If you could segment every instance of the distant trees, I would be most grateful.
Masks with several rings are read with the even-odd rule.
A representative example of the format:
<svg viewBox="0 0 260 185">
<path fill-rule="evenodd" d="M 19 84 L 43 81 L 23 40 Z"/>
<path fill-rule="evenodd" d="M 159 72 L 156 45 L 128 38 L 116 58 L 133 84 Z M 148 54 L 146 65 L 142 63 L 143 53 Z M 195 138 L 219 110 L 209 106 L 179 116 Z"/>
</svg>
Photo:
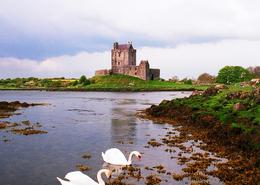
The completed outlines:
<svg viewBox="0 0 260 185">
<path fill-rule="evenodd" d="M 213 76 L 207 73 L 204 73 L 200 75 L 199 76 L 197 79 L 197 83 L 200 84 L 210 84 L 215 82 L 216 78 Z"/>
<path fill-rule="evenodd" d="M 174 75 L 176 76 L 174 76 L 168 80 L 171 82 L 178 82 L 179 80 L 178 76 Z"/>
<path fill-rule="evenodd" d="M 194 84 L 192 83 L 192 79 L 185 78 L 183 79 L 179 82 L 183 82 L 185 84 L 190 85 Z"/>
<path fill-rule="evenodd" d="M 256 66 L 254 67 L 250 67 L 246 69 L 252 74 L 254 78 L 260 78 L 260 66 Z"/>
<path fill-rule="evenodd" d="M 221 83 L 229 84 L 234 83 L 246 81 L 251 80 L 253 75 L 246 69 L 240 66 L 224 66 L 218 73 L 218 75 L 216 79 L 216 82 Z"/>
</svg>

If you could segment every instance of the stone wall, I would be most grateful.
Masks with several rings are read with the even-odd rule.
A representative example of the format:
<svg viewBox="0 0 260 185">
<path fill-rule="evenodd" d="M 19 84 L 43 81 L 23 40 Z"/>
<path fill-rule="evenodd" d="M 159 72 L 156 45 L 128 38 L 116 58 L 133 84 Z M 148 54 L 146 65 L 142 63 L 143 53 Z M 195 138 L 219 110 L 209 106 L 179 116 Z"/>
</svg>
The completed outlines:
<svg viewBox="0 0 260 185">
<path fill-rule="evenodd" d="M 96 76 L 108 75 L 111 74 L 111 70 L 105 69 L 101 70 L 96 70 L 95 73 Z"/>
<path fill-rule="evenodd" d="M 160 79 L 160 69 L 150 69 L 149 79 L 151 80 Z"/>
</svg>

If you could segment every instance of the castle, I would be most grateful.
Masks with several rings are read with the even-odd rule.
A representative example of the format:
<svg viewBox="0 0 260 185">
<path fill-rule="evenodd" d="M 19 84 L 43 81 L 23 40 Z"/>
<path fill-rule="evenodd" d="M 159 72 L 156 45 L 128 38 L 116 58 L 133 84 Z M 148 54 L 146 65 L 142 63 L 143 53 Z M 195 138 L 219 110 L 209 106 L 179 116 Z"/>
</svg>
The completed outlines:
<svg viewBox="0 0 260 185">
<path fill-rule="evenodd" d="M 123 74 L 133 76 L 140 78 L 144 80 L 150 80 L 159 79 L 160 77 L 160 69 L 151 69 L 147 60 L 142 60 L 139 65 L 138 67 L 136 64 L 136 49 L 134 49 L 131 42 L 127 44 L 119 44 L 115 42 L 111 51 L 111 69 L 100 70 L 96 70 L 95 75 L 100 75 L 119 74 Z"/>
</svg>

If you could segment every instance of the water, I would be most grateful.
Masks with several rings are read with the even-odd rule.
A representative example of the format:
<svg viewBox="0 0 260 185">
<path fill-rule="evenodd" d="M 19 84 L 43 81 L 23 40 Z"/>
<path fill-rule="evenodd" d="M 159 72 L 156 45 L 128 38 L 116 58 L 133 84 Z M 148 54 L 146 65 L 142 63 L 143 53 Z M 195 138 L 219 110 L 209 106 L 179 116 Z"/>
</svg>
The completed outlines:
<svg viewBox="0 0 260 185">
<path fill-rule="evenodd" d="M 166 133 L 165 127 L 171 127 L 170 125 L 160 124 L 155 124 L 151 121 L 139 119 L 135 115 L 137 111 L 142 110 L 148 107 L 152 104 L 157 104 L 164 99 L 171 99 L 190 95 L 190 92 L 148 92 L 142 93 L 90 92 L 56 92 L 34 91 L 0 91 L 0 101 L 24 101 L 30 103 L 47 103 L 50 105 L 31 107 L 19 110 L 20 115 L 15 115 L 5 120 L 16 122 L 20 122 L 25 120 L 29 120 L 33 123 L 39 122 L 42 126 L 40 129 L 48 131 L 48 134 L 42 134 L 26 136 L 16 135 L 0 130 L 0 185 L 58 185 L 57 176 L 63 178 L 66 173 L 76 170 L 76 164 L 82 164 L 92 167 L 90 171 L 84 172 L 96 180 L 96 172 L 102 167 L 103 163 L 101 153 L 107 149 L 112 147 L 116 147 L 120 149 L 128 155 L 133 150 L 138 150 L 143 153 L 141 162 L 134 160 L 134 164 L 142 169 L 146 166 L 154 166 L 162 164 L 166 167 L 167 171 L 180 171 L 180 167 L 175 160 L 170 159 L 171 154 L 165 152 L 162 147 L 156 148 L 146 148 L 144 147 L 151 138 L 155 138 Z M 165 175 L 161 179 L 167 179 L 168 183 L 164 181 L 160 184 L 187 184 L 190 180 L 187 178 L 180 182 L 176 182 L 173 178 Z M 90 154 L 91 158 L 87 160 L 81 157 L 85 153 Z M 3 138 L 9 139 L 9 142 L 2 142 Z M 143 175 L 151 172 L 142 170 Z M 218 180 L 212 178 L 212 182 L 218 183 Z M 137 184 L 145 184 L 142 180 Z"/>
</svg>

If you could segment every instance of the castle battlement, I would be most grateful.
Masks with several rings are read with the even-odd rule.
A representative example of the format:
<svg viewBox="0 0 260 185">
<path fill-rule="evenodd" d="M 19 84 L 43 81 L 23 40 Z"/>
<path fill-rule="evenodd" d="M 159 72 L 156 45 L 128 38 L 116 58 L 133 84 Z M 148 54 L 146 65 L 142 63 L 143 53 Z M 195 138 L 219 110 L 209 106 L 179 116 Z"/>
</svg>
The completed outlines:
<svg viewBox="0 0 260 185">
<path fill-rule="evenodd" d="M 138 67 L 136 64 L 136 49 L 134 49 L 132 43 L 130 42 L 127 44 L 119 44 L 115 42 L 111 51 L 111 69 L 109 70 L 100 70 L 96 71 L 96 75 L 120 74 L 123 74 L 133 76 L 140 78 L 144 80 L 151 80 L 160 78 L 160 69 L 150 69 L 149 62 L 146 60 L 142 60 L 139 65 Z"/>
</svg>

